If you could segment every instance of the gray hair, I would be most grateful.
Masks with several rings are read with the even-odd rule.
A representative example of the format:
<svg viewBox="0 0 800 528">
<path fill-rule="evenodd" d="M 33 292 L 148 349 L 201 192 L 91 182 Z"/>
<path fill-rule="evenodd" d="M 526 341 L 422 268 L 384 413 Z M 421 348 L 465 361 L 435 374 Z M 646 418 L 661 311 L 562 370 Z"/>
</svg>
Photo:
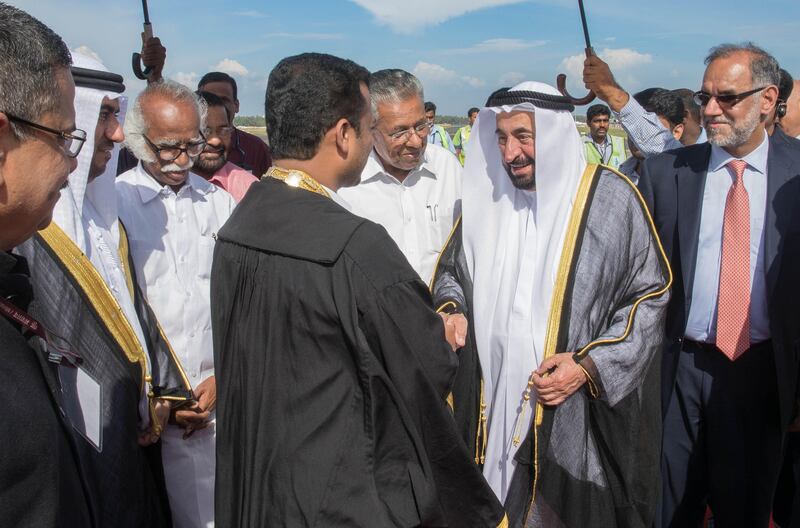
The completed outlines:
<svg viewBox="0 0 800 528">
<path fill-rule="evenodd" d="M 379 104 L 386 103 L 398 103 L 413 98 L 419 98 L 421 102 L 424 98 L 422 83 L 412 74 L 406 71 L 399 69 L 384 69 L 372 73 L 369 78 L 369 88 L 373 115 L 377 120 L 378 116 L 377 108 Z"/>
<path fill-rule="evenodd" d="M 138 95 L 132 107 L 128 111 L 125 118 L 124 129 L 125 140 L 124 145 L 139 159 L 145 162 L 154 163 L 156 159 L 154 154 L 147 144 L 143 136 L 149 131 L 149 125 L 144 118 L 143 106 L 146 100 L 152 97 L 162 97 L 176 103 L 187 102 L 192 104 L 195 108 L 199 117 L 199 130 L 204 131 L 208 105 L 194 91 L 182 84 L 168 79 L 164 79 L 158 82 L 150 84 Z"/>
<path fill-rule="evenodd" d="M 706 66 L 715 60 L 728 57 L 733 54 L 741 52 L 745 52 L 751 54 L 750 69 L 752 79 L 753 87 L 758 87 L 772 85 L 779 86 L 781 78 L 779 65 L 776 59 L 766 51 L 752 42 L 746 42 L 739 44 L 733 44 L 727 43 L 712 47 L 704 62 Z M 755 94 L 756 97 L 760 94 Z"/>
<path fill-rule="evenodd" d="M 68 69 L 72 63 L 70 52 L 62 38 L 34 17 L 16 8 L 0 2 L 0 111 L 37 123 L 45 113 L 56 111 L 63 96 L 54 80 L 54 74 L 60 68 Z M 27 137 L 24 126 L 12 122 L 11 129 L 20 140 Z"/>
</svg>

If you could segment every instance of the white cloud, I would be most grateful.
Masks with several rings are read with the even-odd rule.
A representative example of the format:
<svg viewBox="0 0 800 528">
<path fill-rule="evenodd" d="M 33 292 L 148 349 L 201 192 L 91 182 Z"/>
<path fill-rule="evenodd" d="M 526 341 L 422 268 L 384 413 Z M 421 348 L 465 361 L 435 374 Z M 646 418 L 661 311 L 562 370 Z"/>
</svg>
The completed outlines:
<svg viewBox="0 0 800 528">
<path fill-rule="evenodd" d="M 232 13 L 234 16 L 238 16 L 250 18 L 265 18 L 266 16 L 265 14 L 259 11 L 253 10 L 239 10 L 241 11 L 236 11 Z"/>
<path fill-rule="evenodd" d="M 447 85 L 465 84 L 471 87 L 477 88 L 487 85 L 482 79 L 470 76 L 460 75 L 455 71 L 446 68 L 440 65 L 419 61 L 411 72 L 420 79 L 424 84 Z"/>
<path fill-rule="evenodd" d="M 408 34 L 427 26 L 432 26 L 473 11 L 494 7 L 519 3 L 526 0 L 406 0 L 401 2 L 382 0 L 350 0 L 370 12 L 379 24 L 386 25 L 396 32 Z"/>
<path fill-rule="evenodd" d="M 225 58 L 217 64 L 213 69 L 219 71 L 226 73 L 230 75 L 242 76 L 243 77 L 248 75 L 249 71 L 246 67 L 236 60 Z"/>
<path fill-rule="evenodd" d="M 195 72 L 188 73 L 184 72 L 178 72 L 170 77 L 177 82 L 182 84 L 194 90 L 197 86 L 199 79 L 199 75 Z"/>
<path fill-rule="evenodd" d="M 102 64 L 103 62 L 99 55 L 86 45 L 82 45 L 72 50 L 74 54 L 77 53 L 94 59 Z"/>
<path fill-rule="evenodd" d="M 343 34 L 333 33 L 301 33 L 280 32 L 276 33 L 270 33 L 264 36 L 271 38 L 295 39 L 304 40 L 317 40 L 321 41 L 330 40 L 340 40 L 343 38 Z"/>
<path fill-rule="evenodd" d="M 644 53 L 628 48 L 604 48 L 597 53 L 599 57 L 608 64 L 616 79 L 625 87 L 638 87 L 639 81 L 632 71 L 641 66 L 652 62 L 652 55 Z M 583 88 L 582 78 L 583 74 L 583 65 L 585 58 L 585 54 L 578 54 L 563 59 L 558 69 L 568 75 L 569 88 L 577 92 L 576 88 Z"/>
<path fill-rule="evenodd" d="M 512 71 L 504 74 L 499 78 L 498 83 L 499 85 L 512 87 L 524 81 L 526 75 L 520 72 Z"/>
<path fill-rule="evenodd" d="M 495 38 L 486 40 L 469 47 L 447 50 L 446 53 L 498 53 L 520 51 L 545 45 L 548 42 L 544 40 L 538 40 L 528 41 L 520 39 L 504 38 Z"/>
</svg>

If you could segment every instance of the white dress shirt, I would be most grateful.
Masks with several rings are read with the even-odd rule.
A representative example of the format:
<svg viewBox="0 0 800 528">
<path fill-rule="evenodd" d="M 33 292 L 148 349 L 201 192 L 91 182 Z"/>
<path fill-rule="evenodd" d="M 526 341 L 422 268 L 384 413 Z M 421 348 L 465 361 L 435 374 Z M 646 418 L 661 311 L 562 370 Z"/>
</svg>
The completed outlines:
<svg viewBox="0 0 800 528">
<path fill-rule="evenodd" d="M 119 176 L 116 181 L 119 214 L 128 232 L 132 257 L 145 294 L 193 387 L 214 374 L 213 350 L 210 308 L 210 275 L 216 234 L 235 208 L 235 201 L 228 193 L 191 172 L 186 182 L 177 193 L 148 175 L 141 164 Z M 212 411 L 212 423 L 208 428 L 196 431 L 186 440 L 182 439 L 183 429 L 168 424 L 163 433 L 162 457 L 173 520 L 176 527 L 212 527 L 214 517 L 215 415 Z"/>
<path fill-rule="evenodd" d="M 695 341 L 714 343 L 716 338 L 716 325 L 722 245 L 722 236 L 725 204 L 728 192 L 736 177 L 725 165 L 735 157 L 713 144 L 703 196 L 697 256 L 690 308 L 685 337 Z M 769 143 L 766 133 L 763 142 L 752 152 L 742 159 L 747 162 L 743 180 L 749 197 L 750 215 L 750 274 L 751 280 L 750 335 L 753 344 L 770 338 L 766 288 L 764 242 L 764 233 L 767 187 L 767 164 Z"/>
<path fill-rule="evenodd" d="M 361 176 L 361 183 L 354 187 L 340 189 L 339 193 L 350 205 L 353 213 L 380 224 L 384 227 L 406 257 L 412 267 L 426 284 L 430 282 L 438 257 L 446 242 L 455 221 L 461 213 L 461 190 L 462 168 L 456 157 L 441 147 L 428 143 L 420 166 L 411 171 L 402 182 L 385 171 L 381 162 L 373 150 Z"/>
</svg>

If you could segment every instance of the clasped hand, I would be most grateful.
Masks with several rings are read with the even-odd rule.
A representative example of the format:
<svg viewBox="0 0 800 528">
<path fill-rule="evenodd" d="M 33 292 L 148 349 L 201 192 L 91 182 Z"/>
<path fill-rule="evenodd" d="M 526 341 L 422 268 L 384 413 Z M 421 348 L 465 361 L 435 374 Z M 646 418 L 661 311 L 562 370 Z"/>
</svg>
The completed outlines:
<svg viewBox="0 0 800 528">
<path fill-rule="evenodd" d="M 545 405 L 558 405 L 564 401 L 581 387 L 587 381 L 586 374 L 574 360 L 572 353 L 558 353 L 546 359 L 533 374 L 533 382 L 537 392 L 538 400 Z"/>
</svg>

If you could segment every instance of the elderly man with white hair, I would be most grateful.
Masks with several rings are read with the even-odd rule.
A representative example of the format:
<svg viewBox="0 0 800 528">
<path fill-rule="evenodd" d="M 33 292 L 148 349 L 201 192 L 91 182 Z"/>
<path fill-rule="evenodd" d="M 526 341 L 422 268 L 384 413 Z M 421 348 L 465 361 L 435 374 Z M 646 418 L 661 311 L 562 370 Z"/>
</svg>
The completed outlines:
<svg viewBox="0 0 800 528">
<path fill-rule="evenodd" d="M 470 323 L 465 346 L 459 352 L 459 369 L 453 388 L 454 416 L 494 492 L 505 503 L 510 526 L 543 527 L 570 526 L 647 527 L 654 517 L 658 487 L 660 433 L 658 356 L 671 277 L 670 269 L 641 195 L 627 178 L 603 165 L 589 165 L 571 113 L 573 104 L 547 84 L 528 82 L 493 93 L 474 125 L 464 178 L 463 212 L 436 269 L 432 286 L 434 302 L 445 315 L 446 324 Z"/>
<path fill-rule="evenodd" d="M 197 400 L 175 411 L 162 436 L 162 457 L 173 522 L 176 527 L 213 527 L 214 511 L 216 384 L 215 380 L 210 315 L 210 274 L 216 234 L 235 207 L 233 197 L 189 170 L 206 145 L 204 135 L 206 107 L 191 90 L 175 82 L 166 80 L 148 85 L 138 96 L 125 120 L 125 144 L 141 162 L 134 168 L 118 176 L 116 186 L 120 216 L 128 231 L 134 266 L 143 283 L 144 293 L 187 374 Z"/>
</svg>

